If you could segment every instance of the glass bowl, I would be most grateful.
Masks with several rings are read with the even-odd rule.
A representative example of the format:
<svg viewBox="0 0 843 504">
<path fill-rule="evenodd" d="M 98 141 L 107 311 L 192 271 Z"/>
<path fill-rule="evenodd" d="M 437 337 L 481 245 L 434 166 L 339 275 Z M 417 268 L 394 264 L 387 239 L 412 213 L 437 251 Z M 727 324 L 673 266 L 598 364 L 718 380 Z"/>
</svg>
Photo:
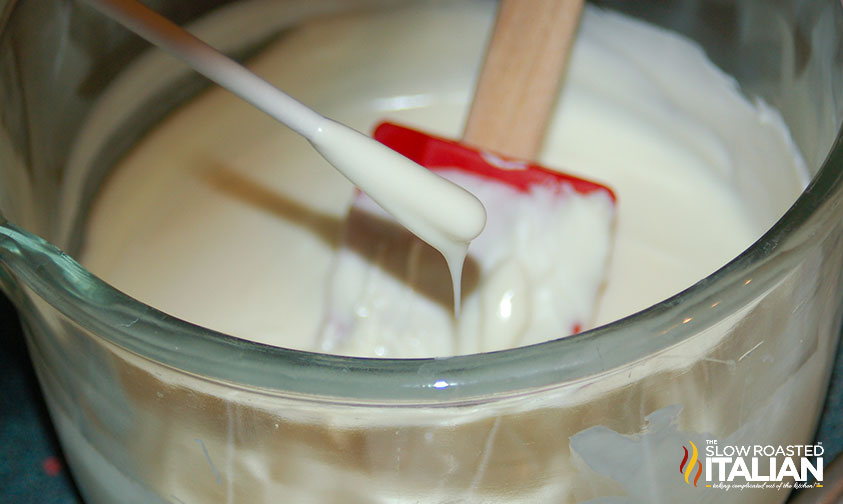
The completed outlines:
<svg viewBox="0 0 843 504">
<path fill-rule="evenodd" d="M 735 77 L 746 94 L 760 97 L 780 110 L 814 178 L 798 200 L 764 236 L 721 269 L 682 292 L 634 315 L 577 335 L 517 349 L 447 358 L 400 360 L 348 358 L 260 345 L 193 325 L 138 302 L 95 277 L 72 258 L 84 243 L 82 230 L 92 198 L 117 159 L 168 112 L 207 86 L 201 78 L 149 50 L 145 44 L 79 2 L 6 0 L 0 17 L 0 210 L 0 281 L 20 312 L 35 369 L 75 480 L 87 502 L 680 502 L 782 502 L 788 492 L 779 490 L 716 491 L 687 484 L 679 468 L 688 444 L 789 445 L 809 443 L 816 425 L 840 333 L 843 304 L 843 150 L 840 138 L 843 19 L 837 2 L 696 1 L 598 2 L 682 33 L 700 44 L 716 64 Z M 394 2 L 276 1 L 277 18 L 247 16 L 252 2 L 147 2 L 179 23 L 190 23 L 213 43 L 236 57 L 245 58 L 303 18 L 346 9 L 389 8 Z M 136 90 L 108 120 L 93 126 L 86 123 L 119 82 Z M 225 38 L 202 32 L 203 20 L 219 15 L 250 27 Z M 136 64 L 161 65 L 153 81 L 131 82 Z M 85 163 L 72 162 L 71 153 L 86 141 Z"/>
</svg>

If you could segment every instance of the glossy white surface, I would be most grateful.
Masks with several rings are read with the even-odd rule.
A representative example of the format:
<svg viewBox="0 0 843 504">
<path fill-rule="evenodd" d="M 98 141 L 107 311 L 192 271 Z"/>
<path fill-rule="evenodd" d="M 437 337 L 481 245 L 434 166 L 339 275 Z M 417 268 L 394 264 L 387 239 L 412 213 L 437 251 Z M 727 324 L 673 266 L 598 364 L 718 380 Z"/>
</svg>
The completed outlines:
<svg viewBox="0 0 843 504">
<path fill-rule="evenodd" d="M 92 215 L 84 263 L 97 274 L 137 298 L 184 319 L 234 335 L 275 345 L 317 350 L 332 266 L 354 189 L 313 152 L 303 140 L 225 92 L 213 90 L 174 114 L 133 151 L 109 182 Z M 696 282 L 739 253 L 773 223 L 801 190 L 804 170 L 776 113 L 763 104 L 746 102 L 729 79 L 710 64 L 698 48 L 677 36 L 592 8 L 585 13 L 564 87 L 540 161 L 609 184 L 618 194 L 616 238 L 605 285 L 592 323 L 599 325 L 638 311 Z M 454 138 L 459 134 L 493 12 L 484 1 L 447 5 L 431 3 L 375 14 L 330 18 L 295 29 L 254 61 L 253 68 L 262 76 L 324 114 L 366 131 L 383 118 L 395 119 Z M 753 178 L 763 169 L 783 175 L 772 179 Z"/>
</svg>

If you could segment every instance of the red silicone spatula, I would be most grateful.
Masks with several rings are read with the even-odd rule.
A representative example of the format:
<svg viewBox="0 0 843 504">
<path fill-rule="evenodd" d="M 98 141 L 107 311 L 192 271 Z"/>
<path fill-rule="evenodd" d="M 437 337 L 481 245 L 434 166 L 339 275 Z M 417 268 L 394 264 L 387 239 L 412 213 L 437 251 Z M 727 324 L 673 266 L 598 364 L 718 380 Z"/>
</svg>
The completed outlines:
<svg viewBox="0 0 843 504">
<path fill-rule="evenodd" d="M 578 261 L 577 273 L 569 275 L 569 270 L 550 261 L 532 260 L 543 254 L 556 258 L 560 242 L 564 244 L 584 226 L 605 225 L 605 229 L 594 229 L 595 242 L 610 234 L 611 212 L 615 194 L 605 186 L 532 164 L 540 146 L 582 5 L 582 0 L 502 0 L 495 28 L 462 141 L 447 140 L 389 122 L 376 127 L 374 138 L 419 164 L 450 178 L 458 174 L 491 181 L 495 184 L 470 182 L 486 194 L 475 193 L 487 207 L 487 229 L 473 242 L 470 263 L 474 266 L 475 296 L 468 298 L 470 312 L 465 320 L 489 320 L 482 330 L 461 332 L 461 322 L 444 321 L 440 306 L 449 304 L 448 278 L 439 257 L 400 230 L 386 225 L 375 204 L 360 193 L 353 203 L 345 225 L 343 239 L 334 263 L 325 315 L 319 342 L 322 351 L 352 355 L 381 356 L 417 357 L 492 350 L 536 342 L 559 330 L 578 333 L 590 318 L 589 300 L 595 298 L 605 261 L 598 252 Z M 584 195 L 603 191 L 610 199 L 586 197 L 588 212 L 599 216 L 594 221 L 571 196 L 572 191 Z M 489 195 L 498 182 L 524 194 L 507 195 L 503 203 Z M 494 279 L 508 271 L 515 271 L 505 290 L 498 289 Z M 534 227 L 517 225 L 524 214 L 543 223 Z M 540 308 L 549 295 L 565 310 Z M 455 313 L 461 291 L 454 289 Z M 530 229 L 540 229 L 537 234 L 550 240 L 538 239 Z M 548 206 L 547 187 L 553 204 Z"/>
<path fill-rule="evenodd" d="M 582 194 L 604 190 L 615 200 L 611 189 L 603 185 L 542 167 L 529 161 L 535 159 L 541 145 L 582 8 L 583 0 L 502 0 L 463 136 L 460 142 L 444 139 L 392 123 L 382 123 L 375 129 L 374 138 L 416 162 L 430 169 L 448 168 L 468 172 L 505 183 L 526 193 L 534 184 L 567 186 Z"/>
</svg>

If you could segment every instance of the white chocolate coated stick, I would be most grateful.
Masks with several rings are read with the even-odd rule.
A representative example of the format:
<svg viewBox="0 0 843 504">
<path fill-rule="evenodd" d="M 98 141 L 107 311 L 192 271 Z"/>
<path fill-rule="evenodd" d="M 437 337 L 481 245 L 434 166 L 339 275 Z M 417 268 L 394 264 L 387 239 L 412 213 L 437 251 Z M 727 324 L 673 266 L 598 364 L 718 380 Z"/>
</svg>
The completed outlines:
<svg viewBox="0 0 843 504">
<path fill-rule="evenodd" d="M 286 125 L 309 140 L 319 153 L 352 182 L 380 205 L 410 231 L 442 253 L 456 276 L 461 270 L 468 243 L 480 233 L 485 225 L 486 211 L 478 199 L 460 187 L 444 179 L 357 131 L 324 117 L 296 100 L 167 19 L 134 0 L 84 0 L 98 10 L 154 44 L 176 56 L 200 73 Z"/>
</svg>

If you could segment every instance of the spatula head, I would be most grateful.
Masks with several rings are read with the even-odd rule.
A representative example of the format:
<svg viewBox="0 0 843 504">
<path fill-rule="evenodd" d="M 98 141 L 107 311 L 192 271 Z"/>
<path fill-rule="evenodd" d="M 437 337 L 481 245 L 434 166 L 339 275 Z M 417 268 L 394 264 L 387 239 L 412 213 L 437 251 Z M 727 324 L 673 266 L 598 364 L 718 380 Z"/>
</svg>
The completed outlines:
<svg viewBox="0 0 843 504">
<path fill-rule="evenodd" d="M 507 159 L 387 122 L 377 129 L 374 138 L 471 192 L 484 204 L 488 215 L 485 230 L 471 243 L 462 278 L 463 308 L 459 318 L 454 318 L 450 272 L 439 254 L 404 229 L 364 193 L 358 193 L 351 206 L 329 276 L 324 319 L 318 335 L 320 351 L 367 357 L 425 357 L 482 352 L 530 344 L 578 332 L 592 323 L 594 308 L 604 279 L 611 243 L 615 201 L 611 190 L 599 184 L 523 162 Z"/>
</svg>

